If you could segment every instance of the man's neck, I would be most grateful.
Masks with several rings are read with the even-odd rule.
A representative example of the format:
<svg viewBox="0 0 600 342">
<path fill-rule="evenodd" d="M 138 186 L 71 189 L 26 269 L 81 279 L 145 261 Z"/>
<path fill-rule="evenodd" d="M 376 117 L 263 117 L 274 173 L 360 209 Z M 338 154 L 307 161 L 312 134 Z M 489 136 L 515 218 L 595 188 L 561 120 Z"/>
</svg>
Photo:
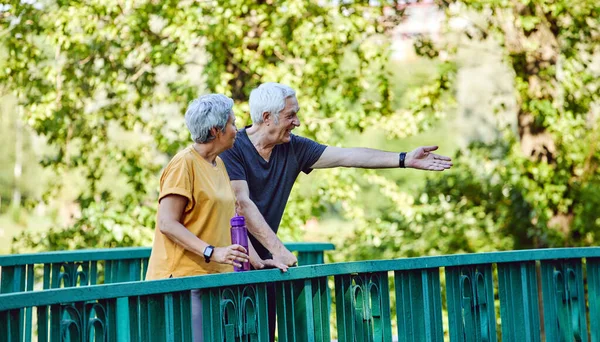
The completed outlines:
<svg viewBox="0 0 600 342">
<path fill-rule="evenodd" d="M 269 133 L 264 125 L 258 125 L 254 124 L 247 128 L 246 132 L 250 141 L 254 146 L 258 153 L 267 161 L 268 161 L 272 152 L 274 147 L 277 145 L 271 134 Z"/>
</svg>

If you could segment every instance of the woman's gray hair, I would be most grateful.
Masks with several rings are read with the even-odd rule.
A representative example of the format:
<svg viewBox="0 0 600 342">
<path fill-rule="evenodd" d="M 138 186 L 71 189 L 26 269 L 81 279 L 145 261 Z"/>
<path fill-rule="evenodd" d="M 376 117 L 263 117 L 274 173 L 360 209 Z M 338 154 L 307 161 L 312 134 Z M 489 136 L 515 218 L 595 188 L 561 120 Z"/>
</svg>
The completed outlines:
<svg viewBox="0 0 600 342">
<path fill-rule="evenodd" d="M 190 102 L 185 115 L 185 120 L 193 141 L 200 144 L 206 143 L 216 138 L 210 134 L 210 130 L 214 127 L 224 131 L 234 103 L 232 99 L 222 94 L 206 94 Z"/>
<path fill-rule="evenodd" d="M 285 108 L 285 101 L 287 97 L 295 96 L 295 92 L 291 87 L 277 83 L 264 83 L 252 91 L 249 98 L 249 103 L 251 118 L 254 124 L 258 124 L 263 122 L 263 113 L 268 112 L 273 115 L 275 123 L 278 124 L 280 111 Z"/>
</svg>

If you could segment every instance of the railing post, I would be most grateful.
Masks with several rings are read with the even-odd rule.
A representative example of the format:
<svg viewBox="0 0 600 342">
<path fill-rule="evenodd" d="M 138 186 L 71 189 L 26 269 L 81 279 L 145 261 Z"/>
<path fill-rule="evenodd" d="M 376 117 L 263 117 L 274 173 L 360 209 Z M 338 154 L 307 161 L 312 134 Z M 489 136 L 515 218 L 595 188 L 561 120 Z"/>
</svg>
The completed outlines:
<svg viewBox="0 0 600 342">
<path fill-rule="evenodd" d="M 445 267 L 446 287 L 450 341 L 496 341 L 496 323 L 494 307 L 494 290 L 492 276 L 491 264 Z"/>
<path fill-rule="evenodd" d="M 22 309 L 13 309 L 15 310 L 0 311 L 0 336 L 4 336 L 7 342 L 19 342 L 23 340 L 22 319 Z"/>
<path fill-rule="evenodd" d="M 585 296 L 584 292 L 581 259 L 571 259 L 573 260 L 549 261 L 542 261 L 541 266 L 545 332 L 547 341 L 587 341 L 587 333 Z"/>
<path fill-rule="evenodd" d="M 339 341 L 391 341 L 391 320 L 389 290 L 387 272 L 378 272 L 376 273 L 365 273 L 353 275 L 345 275 L 335 276 L 336 303 Z"/>
<path fill-rule="evenodd" d="M 498 271 L 500 308 L 502 325 L 502 334 L 503 340 L 510 341 L 537 342 L 541 341 L 541 335 L 536 264 L 533 260 L 532 262 L 509 263 L 498 264 Z"/>
<path fill-rule="evenodd" d="M 591 342 L 600 342 L 600 258 L 586 258 L 586 265 L 588 281 L 588 296 L 590 315 Z"/>
<path fill-rule="evenodd" d="M 267 303 L 267 284 L 255 284 L 253 285 L 235 286 L 209 289 L 201 291 L 202 320 L 204 341 L 214 341 L 235 342 L 241 340 L 248 340 L 258 342 L 269 342 Z"/>
<path fill-rule="evenodd" d="M 279 341 L 330 341 L 329 314 L 329 302 L 327 282 L 327 277 L 316 278 L 287 282 L 282 282 L 277 285 L 277 320 Z"/>
<path fill-rule="evenodd" d="M 440 272 L 438 268 L 433 269 L 429 269 L 405 271 L 395 271 L 396 306 L 398 329 L 398 342 L 431 341 L 443 341 L 442 310 L 441 299 Z"/>
</svg>

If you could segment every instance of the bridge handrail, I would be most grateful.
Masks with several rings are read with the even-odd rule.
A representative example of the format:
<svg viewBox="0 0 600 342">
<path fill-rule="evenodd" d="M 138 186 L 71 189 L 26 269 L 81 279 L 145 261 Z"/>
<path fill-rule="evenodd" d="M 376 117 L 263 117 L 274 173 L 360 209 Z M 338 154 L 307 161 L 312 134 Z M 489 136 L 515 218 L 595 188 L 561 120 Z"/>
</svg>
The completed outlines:
<svg viewBox="0 0 600 342">
<path fill-rule="evenodd" d="M 98 340 L 191 341 L 191 320 L 190 289 L 200 289 L 203 317 L 212 317 L 202 321 L 206 341 L 219 341 L 249 338 L 260 342 L 268 341 L 267 284 L 273 284 L 277 289 L 277 320 L 279 341 L 312 340 L 331 340 L 330 314 L 334 303 L 337 322 L 337 337 L 339 341 L 368 340 L 392 340 L 391 310 L 395 306 L 399 340 L 437 341 L 444 340 L 443 323 L 446 319 L 451 342 L 461 340 L 470 335 L 473 341 L 496 341 L 498 336 L 507 341 L 540 341 L 543 335 L 548 341 L 567 340 L 600 340 L 600 297 L 600 247 L 514 251 L 351 262 L 293 267 L 286 274 L 276 270 L 268 270 L 87 286 L 0 294 L 0 336 L 8 336 L 9 341 L 31 341 L 33 332 L 38 332 L 44 341 L 66 336 L 80 340 Z M 37 316 L 37 330 L 32 327 L 34 311 Z M 447 311 L 442 310 L 442 297 L 445 301 Z M 331 301 L 330 293 L 335 294 L 335 301 Z"/>
<path fill-rule="evenodd" d="M 427 269 L 432 268 L 486 264 L 495 264 L 545 260 L 592 258 L 600 258 L 600 247 L 583 247 L 581 248 L 567 248 L 509 251 L 484 253 L 418 257 L 387 260 L 376 260 L 336 263 L 295 267 L 284 273 L 274 269 L 248 272 L 217 274 L 146 281 L 141 283 L 137 281 L 98 285 L 86 287 L 77 287 L 54 289 L 24 293 L 0 294 L 0 299 L 2 303 L 0 310 L 6 310 L 37 305 L 50 305 L 68 302 L 74 298 L 81 300 L 104 299 L 158 294 L 196 289 L 205 289 L 230 286 L 299 280 L 356 273 L 370 273 Z"/>
<path fill-rule="evenodd" d="M 13 266 L 31 264 L 66 262 L 93 261 L 149 258 L 151 251 L 151 247 L 121 247 L 117 248 L 95 249 L 87 249 L 64 251 L 56 251 L 36 253 L 17 254 L 7 255 L 0 255 L 0 267 L 5 266 Z M 313 252 L 335 250 L 334 244 L 321 242 L 291 242 L 283 244 L 291 251 L 304 252 Z"/>
</svg>

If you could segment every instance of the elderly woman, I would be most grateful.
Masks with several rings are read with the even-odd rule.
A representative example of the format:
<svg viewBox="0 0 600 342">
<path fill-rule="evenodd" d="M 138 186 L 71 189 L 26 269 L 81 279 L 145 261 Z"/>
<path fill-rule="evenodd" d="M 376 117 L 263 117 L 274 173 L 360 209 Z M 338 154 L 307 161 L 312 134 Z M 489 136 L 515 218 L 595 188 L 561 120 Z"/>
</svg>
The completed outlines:
<svg viewBox="0 0 600 342">
<path fill-rule="evenodd" d="M 250 252 L 250 260 L 254 268 L 277 267 L 285 271 L 286 266 L 268 260 L 262 261 L 255 253 L 253 247 L 249 246 L 250 251 L 237 244 L 231 245 L 229 221 L 235 214 L 235 196 L 225 167 L 218 155 L 233 146 L 237 133 L 232 99 L 220 94 L 212 94 L 202 96 L 191 102 L 185 115 L 186 124 L 191 134 L 194 144 L 180 152 L 171 160 L 164 170 L 160 179 L 159 202 L 155 235 L 146 280 L 229 272 L 233 271 L 233 265 L 241 267 L 241 263 L 248 261 Z M 195 341 L 202 340 L 201 323 L 201 305 L 198 291 L 192 291 L 193 330 Z"/>
</svg>

